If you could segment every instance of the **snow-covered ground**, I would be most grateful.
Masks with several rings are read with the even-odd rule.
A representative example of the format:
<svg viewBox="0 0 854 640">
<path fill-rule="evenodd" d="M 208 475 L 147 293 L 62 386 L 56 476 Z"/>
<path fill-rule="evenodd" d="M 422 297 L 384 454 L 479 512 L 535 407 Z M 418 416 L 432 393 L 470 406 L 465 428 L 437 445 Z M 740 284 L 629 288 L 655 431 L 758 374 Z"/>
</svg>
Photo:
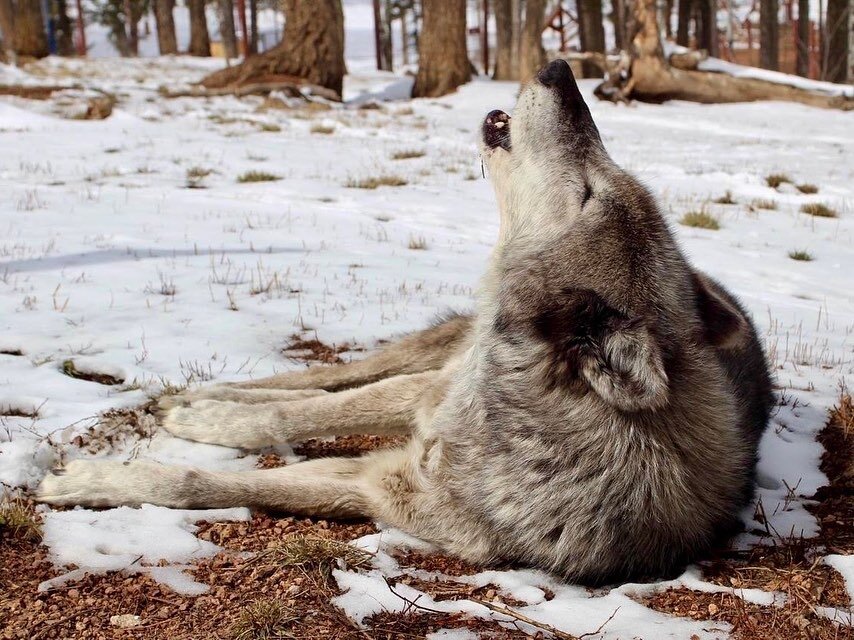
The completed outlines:
<svg viewBox="0 0 854 640">
<path fill-rule="evenodd" d="M 275 109 L 260 98 L 163 99 L 156 88 L 198 78 L 217 62 L 172 58 L 149 60 L 45 61 L 39 68 L 52 77 L 77 78 L 120 95 L 121 102 L 107 121 L 68 121 L 41 114 L 27 101 L 0 100 L 0 482 L 14 489 L 31 489 L 54 463 L 90 455 L 80 439 L 107 409 L 138 406 L 164 386 L 248 379 L 303 365 L 280 352 L 293 334 L 372 348 L 377 339 L 417 328 L 443 310 L 472 308 L 475 286 L 497 232 L 497 215 L 491 187 L 482 177 L 475 142 L 483 115 L 494 107 L 512 111 L 517 85 L 476 80 L 445 99 L 386 102 L 378 109 L 356 109 L 371 96 L 405 96 L 409 78 L 368 72 L 348 76 L 345 93 L 351 103 L 327 110 Z M 826 480 L 817 467 L 821 449 L 814 439 L 843 381 L 851 378 L 854 323 L 854 160 L 854 114 L 776 103 L 711 106 L 688 104 L 617 106 L 592 99 L 592 81 L 581 85 L 614 159 L 650 185 L 693 263 L 727 284 L 754 314 L 775 369 L 781 405 L 762 443 L 758 497 L 776 535 L 813 534 L 818 528 L 803 503 Z M 198 518 L 246 518 L 242 509 L 200 514 L 150 508 L 46 513 L 45 538 L 56 562 L 91 570 L 147 571 L 176 588 L 197 592 L 205 588 L 180 573 L 183 566 L 216 550 L 191 535 Z M 481 573 L 467 579 L 497 585 L 528 605 L 521 613 L 574 634 L 590 633 L 617 611 L 602 631 L 605 637 L 708 638 L 727 635 L 698 623 L 653 612 L 628 596 L 670 585 L 630 585 L 591 593 L 533 570 Z M 336 573 L 344 593 L 337 603 L 356 619 L 405 604 L 390 593 L 382 577 L 402 571 L 387 550 L 415 542 L 392 530 L 358 542 L 377 553 L 374 571 Z M 179 440 L 160 432 L 144 438 L 131 434 L 93 455 L 142 458 L 222 469 L 253 468 L 258 455 Z M 721 221 L 717 232 L 678 224 L 683 213 L 702 209 Z M 773 190 L 764 183 L 770 173 L 787 173 L 795 183 L 813 183 L 820 191 L 804 196 L 790 183 Z M 78 371 L 106 374 L 122 382 L 111 386 L 69 377 L 69 360 Z M 802 203 L 823 202 L 838 212 L 838 218 L 816 218 L 799 212 Z M 419 603 L 489 615 L 485 607 L 469 601 L 434 603 L 425 596 Z M 402 186 L 359 189 L 355 182 L 384 176 L 398 178 Z M 691 569 L 679 580 L 692 588 L 722 590 Z M 278 181 L 239 183 L 238 177 L 248 171 L 270 172 Z M 844 575 L 854 575 L 849 557 L 832 560 Z M 749 509 L 743 515 L 751 531 L 763 530 Z M 790 251 L 808 251 L 813 261 L 793 261 Z M 746 599 L 768 600 L 769 594 L 744 592 Z M 737 204 L 714 204 L 728 191 Z M 756 200 L 773 200 L 774 210 L 756 207 Z M 395 161 L 393 154 L 404 151 L 415 157 Z M 851 612 L 824 612 L 850 621 Z M 557 594 L 545 601 L 543 586 Z"/>
</svg>

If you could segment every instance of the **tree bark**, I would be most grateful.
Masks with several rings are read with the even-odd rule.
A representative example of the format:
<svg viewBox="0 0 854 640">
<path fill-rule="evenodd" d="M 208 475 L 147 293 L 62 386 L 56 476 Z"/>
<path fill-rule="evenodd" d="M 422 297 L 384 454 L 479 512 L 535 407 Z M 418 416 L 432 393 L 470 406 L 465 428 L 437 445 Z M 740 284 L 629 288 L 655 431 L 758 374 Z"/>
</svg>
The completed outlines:
<svg viewBox="0 0 854 640">
<path fill-rule="evenodd" d="M 188 0 L 188 4 L 190 19 L 190 41 L 188 51 L 190 55 L 202 57 L 206 57 L 210 56 L 210 41 L 205 12 L 205 0 Z"/>
<path fill-rule="evenodd" d="M 234 20 L 234 13 L 233 0 L 219 0 L 217 5 L 220 27 L 220 33 L 225 55 L 229 59 L 238 57 L 237 44 Z"/>
<path fill-rule="evenodd" d="M 495 61 L 493 76 L 494 80 L 518 80 L 518 67 L 514 64 L 513 51 L 513 25 L 511 0 L 493 0 L 496 29 L 496 38 Z"/>
<path fill-rule="evenodd" d="M 67 4 L 66 0 L 56 0 L 57 24 L 57 32 L 56 36 L 57 40 L 58 54 L 61 56 L 70 56 L 74 54 L 73 33 L 73 26 L 67 12 Z"/>
<path fill-rule="evenodd" d="M 163 55 L 177 54 L 178 50 L 173 13 L 173 0 L 154 0 L 154 9 L 158 41 L 159 53 Z"/>
<path fill-rule="evenodd" d="M 249 50 L 251 54 L 257 54 L 259 50 L 258 16 L 257 5 L 257 0 L 249 0 L 250 28 Z"/>
<path fill-rule="evenodd" d="M 847 78 L 848 55 L 849 49 L 849 25 L 848 10 L 850 4 L 848 0 L 828 0 L 827 9 L 826 32 L 826 67 L 825 78 L 830 81 L 844 83 Z"/>
<path fill-rule="evenodd" d="M 423 25 L 419 45 L 419 66 L 412 92 L 412 97 L 435 97 L 444 95 L 453 91 L 459 86 L 469 81 L 471 74 L 471 65 L 468 58 L 466 44 L 466 0 L 422 0 Z"/>
<path fill-rule="evenodd" d="M 760 67 L 765 69 L 774 70 L 778 70 L 779 64 L 779 44 L 778 21 L 778 0 L 760 0 Z"/>
<path fill-rule="evenodd" d="M 717 0 L 697 0 L 697 4 L 699 19 L 698 30 L 698 47 L 707 51 L 711 57 L 718 57 L 718 38 L 716 17 L 717 9 Z"/>
<path fill-rule="evenodd" d="M 798 11 L 797 32 L 796 45 L 797 49 L 796 54 L 796 73 L 800 76 L 805 77 L 809 77 L 809 40 L 810 32 L 809 9 L 809 0 L 798 0 Z"/>
<path fill-rule="evenodd" d="M 689 45 L 691 15 L 692 17 L 693 4 L 692 0 L 678 0 L 678 17 L 676 43 L 681 46 L 688 47 Z"/>
<path fill-rule="evenodd" d="M 578 0 L 578 16 L 581 51 L 586 52 L 594 52 L 605 53 L 605 40 L 601 0 Z M 582 62 L 583 78 L 599 78 L 603 76 L 602 70 L 596 65 L 590 62 Z"/>
<path fill-rule="evenodd" d="M 542 42 L 542 34 L 545 17 L 546 0 L 525 0 L 525 20 L 520 44 L 519 67 L 519 80 L 525 82 L 535 76 L 537 72 L 547 61 Z"/>
<path fill-rule="evenodd" d="M 330 89 L 340 97 L 346 70 L 344 59 L 344 19 L 340 0 L 313 0 L 309 3 L 302 0 L 283 0 L 286 21 L 282 42 L 272 49 L 256 56 L 252 56 L 239 65 L 216 72 L 203 79 L 201 84 L 208 88 L 238 87 L 242 85 L 281 81 L 298 83 L 302 81 Z"/>
<path fill-rule="evenodd" d="M 42 8 L 40 0 L 16 0 L 15 5 L 14 34 L 15 48 L 18 56 L 22 56 L 40 58 L 49 55 L 47 39 L 45 32 Z"/>
<path fill-rule="evenodd" d="M 139 50 L 138 15 L 133 0 L 124 0 L 124 16 L 127 24 L 128 42 L 129 53 L 133 56 L 138 56 Z"/>
<path fill-rule="evenodd" d="M 7 62 L 14 63 L 16 55 L 14 19 L 14 9 L 12 4 L 12 0 L 0 0 L 0 30 L 3 36 L 3 48 Z"/>
</svg>

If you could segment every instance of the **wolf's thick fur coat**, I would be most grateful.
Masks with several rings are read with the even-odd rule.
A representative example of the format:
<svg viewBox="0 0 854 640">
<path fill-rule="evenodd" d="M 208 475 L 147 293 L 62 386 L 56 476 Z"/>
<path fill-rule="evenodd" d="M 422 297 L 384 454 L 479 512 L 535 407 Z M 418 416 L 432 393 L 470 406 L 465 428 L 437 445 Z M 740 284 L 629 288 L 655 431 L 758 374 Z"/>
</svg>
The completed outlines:
<svg viewBox="0 0 854 640">
<path fill-rule="evenodd" d="M 249 505 L 320 516 L 368 516 L 389 523 L 475 563 L 510 562 L 541 567 L 586 583 L 669 574 L 731 532 L 752 492 L 757 446 L 770 414 L 771 388 L 767 365 L 752 324 L 735 299 L 718 284 L 688 265 L 649 191 L 610 159 L 567 64 L 556 60 L 522 91 L 513 118 L 493 112 L 484 125 L 483 155 L 496 189 L 501 219 L 500 235 L 479 289 L 476 316 L 452 316 L 361 361 L 228 386 L 215 386 L 161 400 L 164 427 L 176 436 L 235 447 L 254 448 L 312 437 L 356 433 L 410 433 L 407 445 L 358 457 L 313 460 L 271 470 L 223 473 L 137 462 L 75 461 L 44 479 L 38 496 L 47 503 L 104 506 L 147 502 L 182 508 Z"/>
</svg>

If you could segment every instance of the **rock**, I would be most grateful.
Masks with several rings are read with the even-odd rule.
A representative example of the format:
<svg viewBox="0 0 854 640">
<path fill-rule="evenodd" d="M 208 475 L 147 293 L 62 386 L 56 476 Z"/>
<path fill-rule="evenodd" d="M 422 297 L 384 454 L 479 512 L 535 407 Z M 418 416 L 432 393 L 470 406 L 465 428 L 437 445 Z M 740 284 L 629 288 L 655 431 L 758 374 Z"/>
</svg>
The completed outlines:
<svg viewBox="0 0 854 640">
<path fill-rule="evenodd" d="M 141 617 L 133 614 L 122 614 L 120 615 L 115 615 L 110 617 L 110 625 L 122 628 L 132 628 L 141 625 Z"/>
</svg>

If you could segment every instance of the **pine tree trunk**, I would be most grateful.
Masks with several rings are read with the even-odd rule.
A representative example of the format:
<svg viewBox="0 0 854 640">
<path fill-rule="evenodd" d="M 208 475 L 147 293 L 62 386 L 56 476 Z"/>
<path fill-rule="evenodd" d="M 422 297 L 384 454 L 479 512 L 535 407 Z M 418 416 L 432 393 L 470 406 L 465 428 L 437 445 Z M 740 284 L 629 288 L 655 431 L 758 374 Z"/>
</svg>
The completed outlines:
<svg viewBox="0 0 854 640">
<path fill-rule="evenodd" d="M 796 74 L 803 77 L 809 77 L 809 41 L 810 31 L 809 8 L 809 0 L 798 0 L 798 10 L 797 33 L 796 45 L 797 49 L 796 54 Z"/>
<path fill-rule="evenodd" d="M 513 25 L 511 0 L 493 0 L 496 29 L 496 36 L 495 63 L 493 75 L 494 80 L 518 80 L 518 67 L 514 64 L 513 51 Z"/>
<path fill-rule="evenodd" d="M 132 56 L 138 56 L 139 48 L 138 17 L 132 0 L 124 0 L 124 14 L 127 25 L 128 41 L 128 45 L 129 51 Z"/>
<path fill-rule="evenodd" d="M 526 0 L 525 7 L 525 21 L 520 45 L 519 66 L 519 80 L 524 82 L 534 77 L 539 69 L 544 66 L 547 60 L 542 41 L 542 34 L 545 17 L 546 0 Z"/>
<path fill-rule="evenodd" d="M 73 35 L 73 27 L 68 15 L 66 0 L 56 0 L 55 4 L 57 16 L 57 40 L 58 54 L 61 56 L 70 56 L 74 54 Z"/>
<path fill-rule="evenodd" d="M 578 0 L 578 16 L 581 51 L 586 52 L 596 52 L 605 53 L 605 40 L 601 0 Z M 590 62 L 582 62 L 583 78 L 595 78 L 603 76 L 602 70 L 596 65 Z"/>
<path fill-rule="evenodd" d="M 190 42 L 188 50 L 188 54 L 195 56 L 204 57 L 210 56 L 210 41 L 205 12 L 205 0 L 188 0 L 188 5 L 190 17 Z"/>
<path fill-rule="evenodd" d="M 419 66 L 412 92 L 412 97 L 436 97 L 452 92 L 459 86 L 469 81 L 471 74 L 471 65 L 467 55 L 466 42 L 466 0 L 422 0 L 423 27 L 419 43 Z"/>
<path fill-rule="evenodd" d="M 239 65 L 216 72 L 206 77 L 201 84 L 208 88 L 236 87 L 247 84 L 282 81 L 303 81 L 330 89 L 340 96 L 346 71 L 344 59 L 344 19 L 340 0 L 313 0 L 309 3 L 304 0 L 282 0 L 286 19 L 282 42 L 271 50 L 249 58 Z"/>
<path fill-rule="evenodd" d="M 47 39 L 44 29 L 43 13 L 40 0 L 18 0 L 15 4 L 14 37 L 17 56 L 25 56 L 39 58 L 49 55 Z"/>
<path fill-rule="evenodd" d="M 716 18 L 717 0 L 697 0 L 699 18 L 698 33 L 698 48 L 706 50 L 710 56 L 717 57 L 718 53 L 718 43 Z"/>
<path fill-rule="evenodd" d="M 765 69 L 774 70 L 778 70 L 779 62 L 778 50 L 779 46 L 778 21 L 778 0 L 760 0 L 760 67 Z"/>
<path fill-rule="evenodd" d="M 159 53 L 163 55 L 177 54 L 178 50 L 173 13 L 173 0 L 154 0 L 154 9 L 158 41 Z"/>
<path fill-rule="evenodd" d="M 688 47 L 690 40 L 690 27 L 693 5 L 692 0 L 678 0 L 678 17 L 676 43 L 681 46 Z"/>
<path fill-rule="evenodd" d="M 234 13 L 233 0 L 219 0 L 217 5 L 220 27 L 220 34 L 225 54 L 228 59 L 237 58 L 237 44 L 234 20 Z"/>
<path fill-rule="evenodd" d="M 826 47 L 826 69 L 825 78 L 830 81 L 844 83 L 847 79 L 847 73 L 849 46 L 849 26 L 848 9 L 850 4 L 848 0 L 828 0 L 827 8 L 826 31 L 827 42 Z"/>
</svg>

